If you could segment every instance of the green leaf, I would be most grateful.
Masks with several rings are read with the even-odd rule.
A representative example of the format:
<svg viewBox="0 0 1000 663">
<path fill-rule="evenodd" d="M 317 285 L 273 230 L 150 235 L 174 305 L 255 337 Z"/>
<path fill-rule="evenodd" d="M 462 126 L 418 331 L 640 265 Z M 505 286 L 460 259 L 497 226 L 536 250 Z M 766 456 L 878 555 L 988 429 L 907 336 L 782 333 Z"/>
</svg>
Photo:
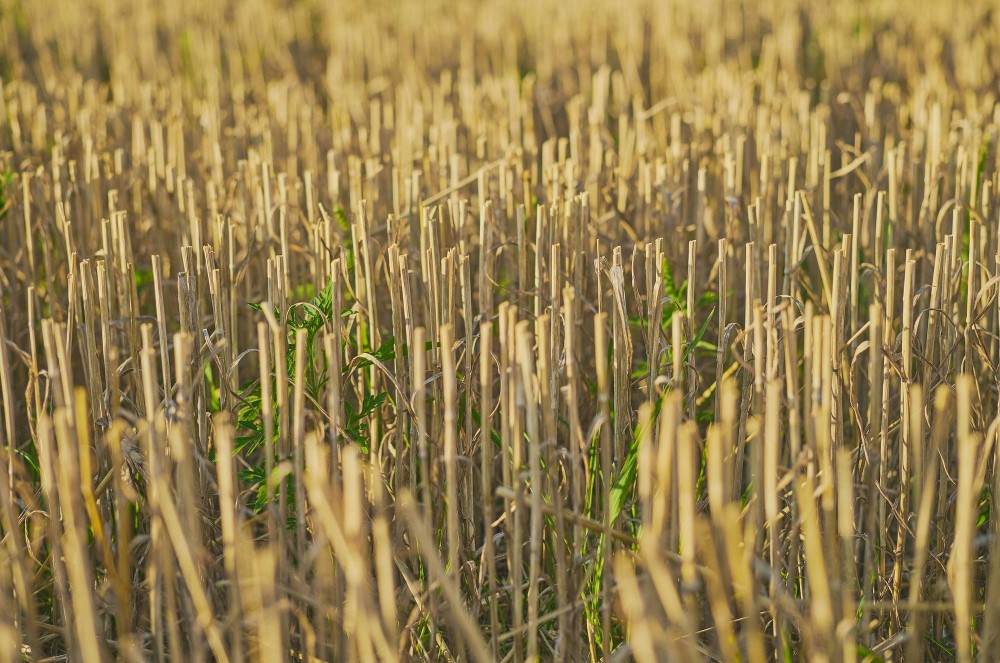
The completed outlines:
<svg viewBox="0 0 1000 663">
<path fill-rule="evenodd" d="M 502 448 L 502 439 L 499 433 L 495 429 L 491 428 L 490 431 L 490 438 L 495 447 Z M 476 425 L 482 427 L 482 416 L 480 411 L 474 407 L 472 409 L 472 418 Z"/>
<path fill-rule="evenodd" d="M 269 488 L 272 495 L 272 501 L 276 496 L 283 480 L 291 474 L 289 461 L 276 464 L 273 468 L 270 477 L 266 477 L 266 467 L 259 465 L 238 471 L 237 476 L 242 484 L 248 489 L 257 488 L 256 494 L 250 504 L 254 513 L 260 513 L 269 503 L 267 497 Z M 290 497 L 294 495 L 294 486 L 288 485 Z M 288 503 L 294 503 L 294 499 L 290 499 Z"/>
<path fill-rule="evenodd" d="M 976 171 L 976 178 L 977 192 L 983 181 L 983 176 L 985 171 L 991 145 L 991 141 L 987 139 L 981 146 L 978 157 Z"/>
<path fill-rule="evenodd" d="M 674 296 L 678 294 L 670 267 L 665 256 L 662 260 L 662 280 L 664 288 L 664 292 L 669 296 Z"/>
<path fill-rule="evenodd" d="M 16 449 L 16 453 L 26 464 L 29 468 L 33 477 L 37 478 L 40 477 L 40 467 L 37 455 L 37 451 L 33 442 L 29 441 L 24 447 Z"/>
<path fill-rule="evenodd" d="M 134 280 L 137 291 L 141 291 L 153 282 L 153 269 L 141 269 L 137 268 L 134 272 Z"/>
<path fill-rule="evenodd" d="M 389 336 L 375 351 L 371 353 L 374 357 L 380 361 L 385 362 L 395 359 L 395 344 L 393 336 Z"/>
<path fill-rule="evenodd" d="M 976 526 L 978 528 L 983 527 L 989 520 L 991 511 L 992 499 L 992 493 L 989 485 L 987 484 L 982 487 L 978 505 L 979 509 Z"/>
<path fill-rule="evenodd" d="M 392 360 L 396 358 L 394 337 L 390 336 L 374 351 L 370 353 L 377 360 L 384 363 Z M 366 368 L 374 363 L 366 357 L 362 357 L 357 360 L 357 363 L 354 368 L 357 369 Z M 343 370 L 344 374 L 352 368 L 346 365 Z"/>
<path fill-rule="evenodd" d="M 265 470 L 264 466 L 256 466 L 245 469 L 237 470 L 237 476 L 240 481 L 253 485 L 264 480 L 265 474 Z"/>
<path fill-rule="evenodd" d="M 635 364 L 630 376 L 633 381 L 647 377 L 649 370 L 649 366 L 647 360 L 638 360 Z"/>
<path fill-rule="evenodd" d="M 263 434 L 251 434 L 253 435 L 237 436 L 234 446 L 234 452 L 247 454 L 251 453 L 260 447 L 263 443 Z"/>
<path fill-rule="evenodd" d="M 252 506 L 255 513 L 259 513 L 266 507 L 268 502 L 267 497 L 267 482 L 261 481 L 258 487 L 257 493 Z"/>
<path fill-rule="evenodd" d="M 711 320 L 714 315 L 715 309 L 713 308 L 690 343 L 685 350 L 682 360 L 686 361 L 691 353 L 701 344 L 703 336 L 706 332 Z"/>
<path fill-rule="evenodd" d="M 0 219 L 3 219 L 9 211 L 9 201 L 7 198 L 7 190 L 12 185 L 13 179 L 13 172 L 8 171 L 0 174 Z"/>
<path fill-rule="evenodd" d="M 388 397 L 388 392 L 384 391 L 374 395 L 370 394 L 366 394 L 363 400 L 360 412 L 359 413 L 359 418 L 366 418 L 372 414 Z"/>
<path fill-rule="evenodd" d="M 705 425 L 714 423 L 715 416 L 714 409 L 710 408 L 704 408 L 696 413 L 696 419 L 697 423 Z"/>
<path fill-rule="evenodd" d="M 220 390 L 215 384 L 210 364 L 206 364 L 204 370 L 204 377 L 208 386 L 209 397 L 208 410 L 211 413 L 215 413 L 221 411 L 220 398 Z"/>
<path fill-rule="evenodd" d="M 717 303 L 719 299 L 719 295 L 714 291 L 708 290 L 701 295 L 698 300 L 696 307 L 702 307 Z"/>
<path fill-rule="evenodd" d="M 345 210 L 342 205 L 337 205 L 334 209 L 334 215 L 341 229 L 346 232 L 350 232 L 351 226 L 350 221 Z"/>
<path fill-rule="evenodd" d="M 626 502 L 634 487 L 637 475 L 637 469 L 639 445 L 646 431 L 639 425 L 636 429 L 628 453 L 619 473 L 612 486 L 610 497 L 610 509 L 611 523 L 615 522 L 622 511 Z M 648 421 L 648 426 L 653 426 L 659 412 L 661 401 L 657 401 L 654 410 Z M 608 425 L 607 421 L 604 425 Z"/>
</svg>

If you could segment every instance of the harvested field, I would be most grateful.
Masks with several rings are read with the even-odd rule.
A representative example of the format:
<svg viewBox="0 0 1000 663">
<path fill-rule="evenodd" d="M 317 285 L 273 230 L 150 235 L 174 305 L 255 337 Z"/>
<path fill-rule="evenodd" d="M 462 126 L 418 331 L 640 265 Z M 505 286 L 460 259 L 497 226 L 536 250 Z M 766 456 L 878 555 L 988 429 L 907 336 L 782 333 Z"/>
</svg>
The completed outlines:
<svg viewBox="0 0 1000 663">
<path fill-rule="evenodd" d="M 235 0 L 0 0 L 0 661 L 732 661 L 1000 661 L 1000 466 L 1000 6 L 991 0 L 950 3 L 842 0 L 401 1 Z"/>
</svg>

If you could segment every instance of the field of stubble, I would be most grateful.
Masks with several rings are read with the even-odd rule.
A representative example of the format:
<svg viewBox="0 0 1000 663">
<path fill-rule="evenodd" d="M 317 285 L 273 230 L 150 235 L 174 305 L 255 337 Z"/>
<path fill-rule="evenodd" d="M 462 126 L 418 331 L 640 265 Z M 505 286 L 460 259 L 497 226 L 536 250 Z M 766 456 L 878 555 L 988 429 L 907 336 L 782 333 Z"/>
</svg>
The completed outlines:
<svg viewBox="0 0 1000 663">
<path fill-rule="evenodd" d="M 1000 659 L 1000 468 L 1000 8 L 994 2 L 630 0 L 405 1 L 223 0 L 151 3 L 122 0 L 0 0 L 0 661 L 639 661 L 995 661 Z"/>
</svg>

